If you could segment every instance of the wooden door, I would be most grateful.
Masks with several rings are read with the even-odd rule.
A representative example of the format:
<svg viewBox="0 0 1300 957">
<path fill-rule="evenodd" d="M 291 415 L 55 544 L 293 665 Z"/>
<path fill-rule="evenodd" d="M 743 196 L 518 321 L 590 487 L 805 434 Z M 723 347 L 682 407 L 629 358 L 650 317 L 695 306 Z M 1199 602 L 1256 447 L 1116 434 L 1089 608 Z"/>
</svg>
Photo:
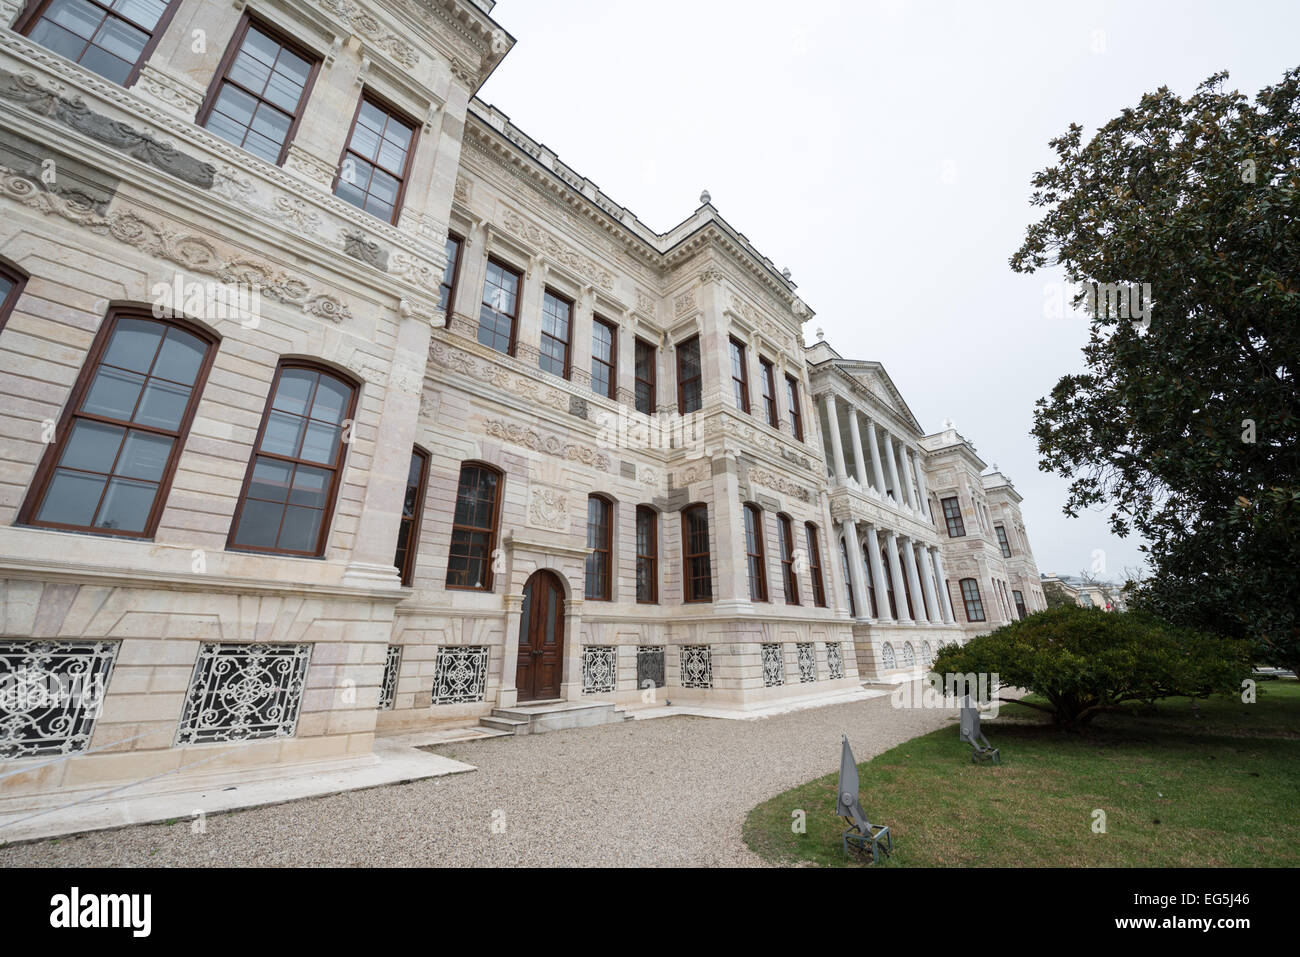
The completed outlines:
<svg viewBox="0 0 1300 957">
<path fill-rule="evenodd" d="M 559 698 L 562 678 L 564 631 L 564 592 L 559 579 L 551 572 L 543 570 L 535 573 L 525 585 L 521 617 L 516 681 L 517 700 L 521 702 Z"/>
</svg>

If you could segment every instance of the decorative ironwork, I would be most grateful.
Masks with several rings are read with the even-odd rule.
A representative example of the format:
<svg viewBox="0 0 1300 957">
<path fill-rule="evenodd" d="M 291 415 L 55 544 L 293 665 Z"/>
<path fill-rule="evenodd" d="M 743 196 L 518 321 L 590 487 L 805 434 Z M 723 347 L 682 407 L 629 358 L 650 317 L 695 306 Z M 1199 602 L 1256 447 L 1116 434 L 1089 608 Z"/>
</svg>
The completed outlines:
<svg viewBox="0 0 1300 957">
<path fill-rule="evenodd" d="M 781 644 L 762 644 L 761 649 L 761 654 L 763 669 L 764 683 L 766 687 L 780 686 L 785 683 L 784 663 Z"/>
<path fill-rule="evenodd" d="M 78 753 L 88 749 L 120 642 L 9 640 L 0 641 L 0 760 L 29 756 Z"/>
<path fill-rule="evenodd" d="M 931 646 L 929 642 L 925 641 L 922 646 L 922 652 L 924 661 L 927 666 L 933 663 L 934 659 L 934 654 Z"/>
<path fill-rule="evenodd" d="M 583 651 L 583 660 L 582 669 L 584 694 L 614 692 L 617 678 L 617 663 L 616 648 L 611 646 L 584 646 Z"/>
<path fill-rule="evenodd" d="M 378 710 L 392 710 L 394 706 L 398 676 L 400 669 L 402 647 L 394 644 L 387 647 L 386 665 L 382 684 Z"/>
<path fill-rule="evenodd" d="M 904 666 L 908 668 L 914 667 L 916 663 L 914 648 L 910 642 L 905 642 L 903 649 L 903 658 Z"/>
<path fill-rule="evenodd" d="M 813 683 L 817 681 L 817 669 L 815 643 L 796 643 L 799 678 L 801 683 Z"/>
<path fill-rule="evenodd" d="M 436 657 L 432 696 L 433 705 L 476 702 L 483 701 L 485 697 L 489 657 L 488 646 L 439 647 Z"/>
<path fill-rule="evenodd" d="M 886 642 L 883 647 L 881 653 L 882 666 L 884 670 L 889 670 L 896 667 L 895 653 L 891 643 Z"/>
<path fill-rule="evenodd" d="M 201 646 L 190 684 L 176 740 L 177 744 L 235 741 L 294 736 L 312 647 L 309 643 L 285 645 L 206 643 Z"/>
<path fill-rule="evenodd" d="M 640 646 L 637 650 L 637 689 L 656 688 L 665 687 L 665 646 Z"/>
<path fill-rule="evenodd" d="M 827 643 L 826 647 L 829 676 L 831 680 L 843 679 L 845 676 L 843 660 L 840 643 Z"/>
<path fill-rule="evenodd" d="M 693 688 L 708 689 L 712 688 L 711 650 L 709 646 L 682 646 L 680 653 L 680 683 L 682 688 Z"/>
</svg>

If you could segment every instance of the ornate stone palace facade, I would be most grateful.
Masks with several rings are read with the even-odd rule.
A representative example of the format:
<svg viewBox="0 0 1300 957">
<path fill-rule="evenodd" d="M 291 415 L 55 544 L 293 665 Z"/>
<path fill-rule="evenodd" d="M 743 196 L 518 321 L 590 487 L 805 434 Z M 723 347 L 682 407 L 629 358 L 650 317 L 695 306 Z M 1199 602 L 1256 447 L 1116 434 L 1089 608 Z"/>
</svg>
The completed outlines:
<svg viewBox="0 0 1300 957">
<path fill-rule="evenodd" d="M 244 768 L 369 754 L 377 734 L 470 722 L 538 701 L 639 705 L 651 685 L 673 700 L 736 707 L 914 676 L 942 645 L 1045 606 L 1014 489 L 953 429 L 927 436 L 877 363 L 844 361 L 823 341 L 805 350 L 803 325 L 813 316 L 790 281 L 707 201 L 669 233 L 656 233 L 475 94 L 515 41 L 493 20 L 491 0 L 0 0 L 0 449 L 0 801 L 197 769 Z"/>
</svg>

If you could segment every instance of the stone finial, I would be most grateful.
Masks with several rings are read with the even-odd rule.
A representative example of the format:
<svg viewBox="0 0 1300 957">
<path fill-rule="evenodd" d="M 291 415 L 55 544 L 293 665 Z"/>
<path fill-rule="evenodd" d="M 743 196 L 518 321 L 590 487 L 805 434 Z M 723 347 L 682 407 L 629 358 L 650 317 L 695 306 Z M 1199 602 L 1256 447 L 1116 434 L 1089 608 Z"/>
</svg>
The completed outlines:
<svg viewBox="0 0 1300 957">
<path fill-rule="evenodd" d="M 823 328 L 819 327 L 816 331 L 816 336 L 819 341 L 825 341 L 825 334 Z"/>
<path fill-rule="evenodd" d="M 783 278 L 788 281 L 790 281 L 792 276 L 791 270 L 787 266 L 782 272 Z"/>
<path fill-rule="evenodd" d="M 949 430 L 954 428 L 954 424 L 952 419 L 946 418 L 943 423 L 945 430 Z"/>
<path fill-rule="evenodd" d="M 994 472 L 998 472 L 1000 471 L 997 463 L 995 461 L 992 465 L 992 471 Z"/>
<path fill-rule="evenodd" d="M 706 205 L 710 204 L 712 199 L 709 191 L 705 188 L 700 195 L 700 205 Z"/>
</svg>

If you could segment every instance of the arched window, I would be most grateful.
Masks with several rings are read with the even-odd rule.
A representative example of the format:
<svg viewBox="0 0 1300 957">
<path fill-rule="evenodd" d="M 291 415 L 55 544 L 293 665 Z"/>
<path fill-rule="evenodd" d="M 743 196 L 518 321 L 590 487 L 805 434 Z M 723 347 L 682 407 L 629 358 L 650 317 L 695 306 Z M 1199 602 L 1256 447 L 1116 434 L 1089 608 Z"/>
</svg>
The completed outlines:
<svg viewBox="0 0 1300 957">
<path fill-rule="evenodd" d="M 978 583 L 974 578 L 961 579 L 959 583 L 965 607 L 965 611 L 968 622 L 982 622 L 986 621 Z"/>
<path fill-rule="evenodd" d="M 886 642 L 883 646 L 881 651 L 882 669 L 889 670 L 896 668 L 896 659 L 894 649 L 891 643 Z"/>
<path fill-rule="evenodd" d="M 865 578 L 867 585 L 871 618 L 879 618 L 876 589 L 868 550 L 873 546 L 873 541 L 870 539 L 863 542 L 862 549 Z"/>
<path fill-rule="evenodd" d="M 826 598 L 818 531 L 815 525 L 810 522 L 805 524 L 805 532 L 808 554 L 810 577 L 812 583 L 814 602 L 817 607 L 826 607 Z"/>
<path fill-rule="evenodd" d="M 708 514 L 707 505 L 696 504 L 682 510 L 683 593 L 685 603 L 712 602 L 711 564 L 710 559 Z"/>
<path fill-rule="evenodd" d="M 849 598 L 851 616 L 857 618 L 856 603 L 853 592 L 850 575 L 849 556 L 846 541 L 843 537 L 840 539 L 843 576 L 845 591 Z"/>
<path fill-rule="evenodd" d="M 888 560 L 882 561 L 882 568 L 885 579 L 887 594 L 891 617 L 896 620 L 898 616 L 897 604 L 891 567 L 891 563 Z"/>
<path fill-rule="evenodd" d="M 917 616 L 914 611 L 913 598 L 910 591 L 910 585 L 908 577 L 905 570 L 907 566 L 901 549 L 907 547 L 906 545 L 900 545 L 899 558 L 900 567 L 904 569 L 902 576 L 902 583 L 909 616 L 915 620 Z"/>
<path fill-rule="evenodd" d="M 123 308 L 110 310 L 88 354 L 58 426 L 55 441 L 47 449 L 18 520 L 24 524 L 149 539 L 157 528 L 175 469 L 217 347 L 217 337 L 182 320 L 156 319 L 149 311 Z"/>
<path fill-rule="evenodd" d="M 612 595 L 611 566 L 614 505 L 610 500 L 600 495 L 590 495 L 588 501 L 587 548 L 594 550 L 586 557 L 585 588 L 585 597 L 590 600 L 609 601 Z"/>
<path fill-rule="evenodd" d="M 903 649 L 903 658 L 904 666 L 910 668 L 914 667 L 916 662 L 914 648 L 910 642 L 905 642 Z"/>
<path fill-rule="evenodd" d="M 417 447 L 413 449 L 408 475 L 395 557 L 395 565 L 399 570 L 402 584 L 408 587 L 412 584 L 415 565 L 427 478 L 429 457 L 427 452 Z"/>
<path fill-rule="evenodd" d="M 654 604 L 658 602 L 658 513 L 651 507 L 642 505 L 636 508 L 636 563 L 637 603 Z"/>
<path fill-rule="evenodd" d="M 798 580 L 795 568 L 793 529 L 789 516 L 782 514 L 778 514 L 778 526 L 780 553 L 783 574 L 784 596 L 786 604 L 795 605 L 800 605 Z"/>
<path fill-rule="evenodd" d="M 504 475 L 500 471 L 483 463 L 467 462 L 461 468 L 454 514 L 446 584 L 447 588 L 488 591 L 492 589 L 492 556 L 496 546 Z"/>
<path fill-rule="evenodd" d="M 768 598 L 761 512 L 756 505 L 746 503 L 744 507 L 748 577 L 751 601 L 767 602 Z"/>
<path fill-rule="evenodd" d="M 232 525 L 227 547 L 234 549 L 304 556 L 323 556 L 331 517 L 337 497 L 357 394 L 356 388 L 335 373 L 310 363 L 284 360 L 276 371 Z"/>
<path fill-rule="evenodd" d="M 931 645 L 928 641 L 924 641 L 922 647 L 922 653 L 925 665 L 929 665 L 933 663 L 934 657 Z"/>
<path fill-rule="evenodd" d="M 25 285 L 27 278 L 25 273 L 0 258 L 0 331 L 3 329 L 19 298 Z"/>
</svg>

